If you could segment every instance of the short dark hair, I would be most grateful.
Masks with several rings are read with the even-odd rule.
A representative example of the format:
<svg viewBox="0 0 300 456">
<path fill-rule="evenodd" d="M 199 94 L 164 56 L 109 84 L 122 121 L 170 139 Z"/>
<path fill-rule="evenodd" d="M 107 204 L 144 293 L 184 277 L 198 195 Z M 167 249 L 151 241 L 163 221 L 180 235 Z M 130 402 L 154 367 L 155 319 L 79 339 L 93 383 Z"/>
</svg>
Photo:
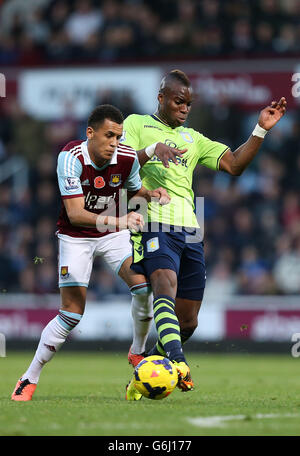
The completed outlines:
<svg viewBox="0 0 300 456">
<path fill-rule="evenodd" d="M 163 92 L 166 87 L 169 87 L 170 84 L 175 81 L 175 82 L 179 82 L 183 85 L 189 88 L 191 85 L 191 83 L 188 77 L 183 71 L 176 69 L 171 71 L 163 78 L 161 82 L 159 92 Z"/>
<path fill-rule="evenodd" d="M 122 113 L 119 109 L 114 106 L 108 104 L 104 104 L 98 106 L 93 110 L 89 116 L 88 121 L 88 126 L 92 127 L 96 131 L 106 119 L 110 120 L 118 124 L 122 124 L 124 122 L 124 118 Z"/>
</svg>

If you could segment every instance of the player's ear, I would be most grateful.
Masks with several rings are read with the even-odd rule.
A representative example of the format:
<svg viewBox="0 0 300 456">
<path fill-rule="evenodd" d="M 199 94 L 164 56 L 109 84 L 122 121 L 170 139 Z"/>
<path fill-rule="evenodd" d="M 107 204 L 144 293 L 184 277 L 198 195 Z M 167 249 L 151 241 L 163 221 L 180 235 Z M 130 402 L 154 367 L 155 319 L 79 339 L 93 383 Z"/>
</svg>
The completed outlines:
<svg viewBox="0 0 300 456">
<path fill-rule="evenodd" d="M 159 92 L 157 98 L 160 105 L 163 103 L 164 96 L 163 93 Z"/>
<path fill-rule="evenodd" d="M 92 139 L 93 137 L 94 131 L 92 127 L 88 126 L 86 130 L 86 135 L 88 139 Z"/>
</svg>

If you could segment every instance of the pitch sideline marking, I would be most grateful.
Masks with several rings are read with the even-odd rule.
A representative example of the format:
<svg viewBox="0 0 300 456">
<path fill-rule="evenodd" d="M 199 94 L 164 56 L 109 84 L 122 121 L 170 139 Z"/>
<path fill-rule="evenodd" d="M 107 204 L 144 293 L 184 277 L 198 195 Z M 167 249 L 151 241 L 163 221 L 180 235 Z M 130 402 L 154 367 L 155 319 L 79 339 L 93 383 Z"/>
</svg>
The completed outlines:
<svg viewBox="0 0 300 456">
<path fill-rule="evenodd" d="M 247 418 L 252 419 L 262 419 L 288 417 L 294 418 L 300 416 L 299 414 L 262 414 L 258 413 L 258 414 L 248 416 L 246 415 L 238 415 L 216 416 L 199 417 L 191 418 L 187 418 L 188 421 L 195 426 L 208 428 L 211 427 L 226 427 L 227 421 L 238 420 L 247 420 Z"/>
</svg>

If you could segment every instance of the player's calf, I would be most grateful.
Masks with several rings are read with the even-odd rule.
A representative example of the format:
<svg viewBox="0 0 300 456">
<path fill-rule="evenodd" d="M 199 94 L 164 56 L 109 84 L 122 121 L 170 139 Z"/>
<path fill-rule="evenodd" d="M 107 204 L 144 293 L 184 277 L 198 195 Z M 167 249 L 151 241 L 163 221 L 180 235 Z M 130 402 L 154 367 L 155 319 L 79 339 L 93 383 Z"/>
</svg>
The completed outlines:
<svg viewBox="0 0 300 456">
<path fill-rule="evenodd" d="M 195 327 L 184 329 L 180 329 L 180 331 L 181 343 L 183 344 L 185 343 L 190 339 L 194 332 L 197 327 L 196 325 Z"/>
</svg>

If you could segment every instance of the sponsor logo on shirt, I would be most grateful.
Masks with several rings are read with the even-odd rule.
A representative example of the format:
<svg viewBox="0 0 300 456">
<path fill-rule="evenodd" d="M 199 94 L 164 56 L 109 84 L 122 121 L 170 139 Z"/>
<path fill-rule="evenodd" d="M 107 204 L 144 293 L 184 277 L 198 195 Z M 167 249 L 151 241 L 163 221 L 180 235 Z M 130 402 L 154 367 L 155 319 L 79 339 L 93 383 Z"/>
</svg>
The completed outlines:
<svg viewBox="0 0 300 456">
<path fill-rule="evenodd" d="M 188 159 L 177 157 L 176 156 L 177 163 L 185 167 L 186 168 L 188 168 Z M 154 155 L 149 161 L 150 162 L 161 162 L 161 161 L 158 157 Z M 173 161 L 170 159 L 168 160 L 170 164 L 173 164 Z"/>
<path fill-rule="evenodd" d="M 87 179 L 83 181 L 81 185 L 84 186 L 82 185 L 86 186 L 89 186 L 90 184 L 89 179 Z"/>
<path fill-rule="evenodd" d="M 173 148 L 177 148 L 177 144 L 171 140 L 167 139 L 166 138 L 165 143 L 166 145 Z"/>
<path fill-rule="evenodd" d="M 148 125 L 144 125 L 144 128 L 152 128 L 157 129 L 161 131 L 163 131 L 162 128 L 158 127 L 159 126 Z"/>
<path fill-rule="evenodd" d="M 66 191 L 70 191 L 72 192 L 77 190 L 80 188 L 81 182 L 80 184 L 80 179 L 77 177 L 69 177 L 65 178 L 65 189 Z"/>
<path fill-rule="evenodd" d="M 109 206 L 113 204 L 116 194 L 115 192 L 113 195 L 105 196 L 100 196 L 93 194 L 92 195 L 90 191 L 85 197 L 85 203 L 86 209 L 105 209 Z"/>
</svg>

